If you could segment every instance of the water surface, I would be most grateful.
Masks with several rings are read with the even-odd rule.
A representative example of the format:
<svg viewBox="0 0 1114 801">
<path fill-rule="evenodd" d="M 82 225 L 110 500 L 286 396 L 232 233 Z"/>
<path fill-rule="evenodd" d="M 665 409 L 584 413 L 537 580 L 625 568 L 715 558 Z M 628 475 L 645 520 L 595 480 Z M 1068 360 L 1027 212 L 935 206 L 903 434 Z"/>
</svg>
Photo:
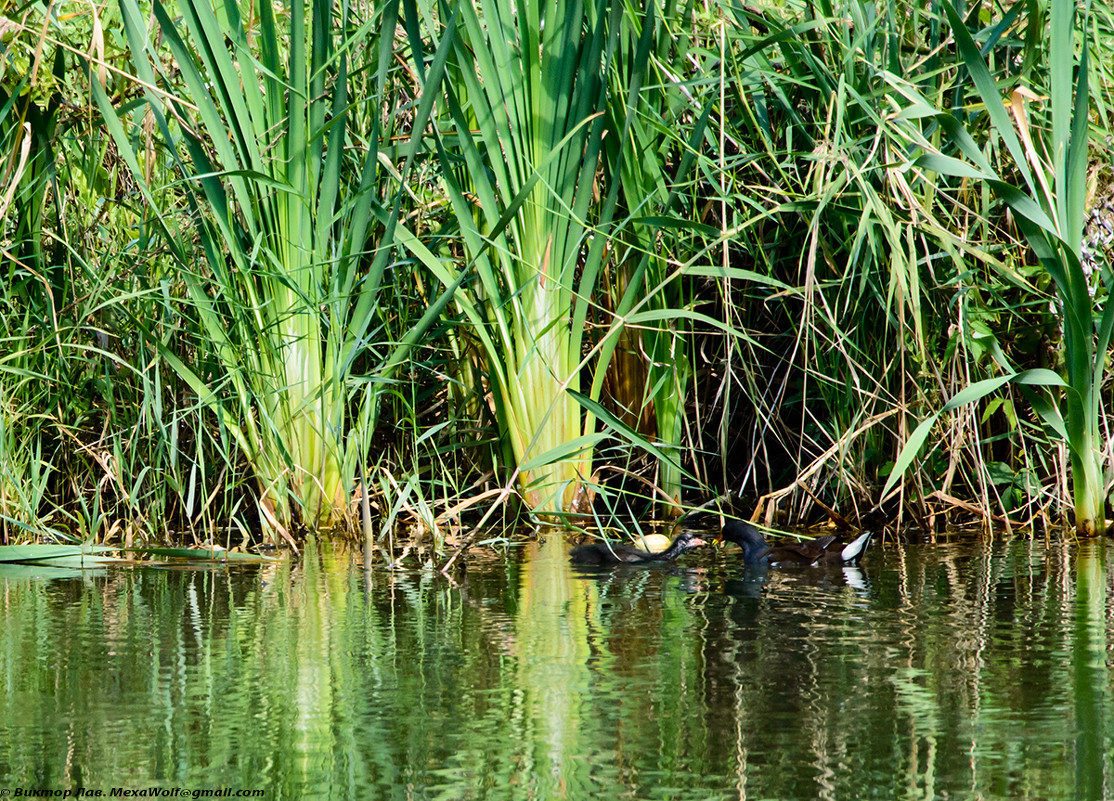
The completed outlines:
<svg viewBox="0 0 1114 801">
<path fill-rule="evenodd" d="M 133 569 L 49 577 L 46 571 L 0 573 L 0 789 L 222 788 L 263 790 L 266 798 L 469 799 L 950 799 L 1111 798 L 1110 627 L 1104 545 L 1072 546 L 1028 542 L 887 547 L 870 551 L 861 569 L 814 568 L 748 573 L 736 552 L 696 552 L 672 567 L 576 570 L 567 564 L 565 542 L 554 537 L 505 554 L 476 554 L 453 580 L 434 573 L 361 569 L 357 553 L 313 549 L 300 561 L 250 568 L 197 570 Z"/>
</svg>

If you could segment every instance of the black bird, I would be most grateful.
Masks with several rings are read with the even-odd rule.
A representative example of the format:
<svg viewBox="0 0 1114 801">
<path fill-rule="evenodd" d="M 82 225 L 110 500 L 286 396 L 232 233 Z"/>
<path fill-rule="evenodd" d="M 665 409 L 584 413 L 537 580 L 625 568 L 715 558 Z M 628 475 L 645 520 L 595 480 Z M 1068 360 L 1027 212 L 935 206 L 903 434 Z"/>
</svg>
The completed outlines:
<svg viewBox="0 0 1114 801">
<path fill-rule="evenodd" d="M 657 553 L 649 553 L 630 546 L 600 543 L 578 546 L 571 551 L 570 560 L 576 564 L 599 565 L 637 564 L 672 561 L 689 550 L 707 544 L 691 531 L 682 531 L 665 550 Z"/>
<path fill-rule="evenodd" d="M 770 549 L 763 536 L 753 525 L 744 521 L 728 520 L 724 526 L 720 535 L 720 539 L 736 544 L 743 550 L 744 564 L 751 565 L 769 564 L 767 555 Z"/>
<path fill-rule="evenodd" d="M 726 523 L 719 538 L 737 544 L 743 551 L 744 563 L 748 565 L 775 565 L 781 563 L 814 564 L 822 561 L 831 564 L 855 564 L 867 549 L 873 532 L 866 532 L 846 546 L 838 540 L 833 534 L 812 540 L 770 547 L 757 529 L 747 522 L 731 520 Z"/>
</svg>

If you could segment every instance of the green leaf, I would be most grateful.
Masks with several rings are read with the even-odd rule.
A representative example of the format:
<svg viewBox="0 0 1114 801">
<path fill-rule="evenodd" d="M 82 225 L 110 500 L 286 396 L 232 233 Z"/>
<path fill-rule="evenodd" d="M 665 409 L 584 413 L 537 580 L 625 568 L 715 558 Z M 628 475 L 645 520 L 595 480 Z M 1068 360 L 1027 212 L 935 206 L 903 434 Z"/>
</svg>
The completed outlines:
<svg viewBox="0 0 1114 801">
<path fill-rule="evenodd" d="M 996 486 L 1009 485 L 1013 485 L 1017 476 L 1015 472 L 1007 463 L 992 461 L 986 464 L 988 475 L 992 484 Z"/>
<path fill-rule="evenodd" d="M 1011 374 L 983 380 L 976 382 L 958 393 L 942 408 L 940 413 L 944 413 L 981 399 L 994 392 L 1002 386 L 1010 382 L 1015 376 Z"/>
<path fill-rule="evenodd" d="M 1044 394 L 1036 392 L 1024 384 L 1021 388 L 1031 407 L 1034 411 L 1054 433 L 1070 446 L 1071 440 L 1062 415 L 1059 408 Z"/>
<path fill-rule="evenodd" d="M 27 544 L 29 545 L 16 545 L 0 546 L 0 563 L 19 562 L 33 562 L 70 557 L 91 556 L 120 549 L 107 546 L 89 545 Z"/>
<path fill-rule="evenodd" d="M 697 277 L 722 278 L 747 281 L 775 287 L 783 290 L 797 292 L 797 289 L 776 278 L 743 268 L 736 268 L 701 264 L 685 266 L 681 271 L 681 275 Z"/>
<path fill-rule="evenodd" d="M 967 28 L 965 22 L 950 2 L 944 0 L 942 4 L 949 21 L 963 63 L 974 82 L 993 125 L 1005 144 L 1031 192 L 1036 193 L 1037 187 L 1029 168 L 1022 145 L 1015 131 L 1010 117 L 1004 106 L 1004 98 L 986 64 L 984 57 Z"/>
<path fill-rule="evenodd" d="M 1035 369 L 1027 370 L 1017 374 L 1014 379 L 1015 383 L 1028 386 L 1052 386 L 1065 388 L 1074 391 L 1064 380 L 1059 374 L 1051 370 L 1044 368 L 1037 368 Z"/>
<path fill-rule="evenodd" d="M 218 546 L 211 548 L 138 547 L 126 549 L 131 552 L 171 558 L 204 561 L 231 561 L 257 563 L 278 561 L 277 557 L 271 557 L 255 554 L 230 551 Z"/>
<path fill-rule="evenodd" d="M 881 495 L 886 496 L 912 463 L 920 449 L 924 444 L 932 427 L 942 414 L 979 400 L 991 394 L 1007 383 L 1013 382 L 1019 384 L 1029 399 L 1034 409 L 1056 433 L 1072 446 L 1073 440 L 1068 433 L 1058 409 L 1047 400 L 1028 388 L 1034 386 L 1063 387 L 1073 396 L 1079 395 L 1056 372 L 1043 368 L 1039 368 L 979 381 L 961 391 L 951 398 L 940 411 L 929 416 L 914 431 L 901 450 Z"/>
<path fill-rule="evenodd" d="M 638 434 L 598 402 L 581 393 L 569 390 L 569 394 L 573 396 L 579 404 L 603 423 L 606 427 L 626 441 L 644 450 L 677 470 L 681 469 L 675 454 L 666 452 Z"/>
<path fill-rule="evenodd" d="M 89 569 L 84 570 L 51 566 L 49 563 L 43 563 L 37 561 L 30 563 L 0 562 L 0 580 L 16 581 L 27 580 L 41 580 L 87 578 L 91 574 Z"/>
<path fill-rule="evenodd" d="M 911 464 L 924 444 L 932 428 L 939 417 L 939 413 L 931 415 L 920 424 L 911 434 L 894 462 L 893 468 L 882 491 L 882 497 L 886 497 Z"/>
<path fill-rule="evenodd" d="M 519 468 L 520 472 L 527 473 L 531 471 L 563 461 L 590 451 L 606 436 L 601 433 L 592 435 L 583 435 L 562 443 L 541 454 L 520 463 Z"/>
<path fill-rule="evenodd" d="M 977 167 L 959 159 L 936 153 L 927 153 L 920 156 L 913 162 L 916 166 L 942 174 L 963 178 L 969 178 L 979 180 L 989 180 L 995 176 L 988 174 Z"/>
</svg>

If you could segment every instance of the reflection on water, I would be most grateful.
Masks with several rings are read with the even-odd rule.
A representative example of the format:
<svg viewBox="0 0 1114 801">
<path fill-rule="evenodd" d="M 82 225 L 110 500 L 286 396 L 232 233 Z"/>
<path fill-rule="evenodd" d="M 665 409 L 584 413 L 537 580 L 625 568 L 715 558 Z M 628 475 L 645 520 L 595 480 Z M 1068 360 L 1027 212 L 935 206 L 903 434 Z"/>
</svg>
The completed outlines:
<svg viewBox="0 0 1114 801">
<path fill-rule="evenodd" d="M 301 562 L 227 571 L 114 570 L 83 574 L 0 573 L 0 786 L 56 790 L 166 787 L 264 789 L 268 798 L 528 799 L 1111 798 L 1109 629 L 1104 543 L 1075 547 L 1028 543 L 873 548 L 861 568 L 747 569 L 736 554 L 696 553 L 673 565 L 599 570 L 570 567 L 565 542 L 553 538 L 501 557 L 477 554 L 455 579 L 415 572 L 362 571 L 353 553 L 311 550 Z"/>
</svg>

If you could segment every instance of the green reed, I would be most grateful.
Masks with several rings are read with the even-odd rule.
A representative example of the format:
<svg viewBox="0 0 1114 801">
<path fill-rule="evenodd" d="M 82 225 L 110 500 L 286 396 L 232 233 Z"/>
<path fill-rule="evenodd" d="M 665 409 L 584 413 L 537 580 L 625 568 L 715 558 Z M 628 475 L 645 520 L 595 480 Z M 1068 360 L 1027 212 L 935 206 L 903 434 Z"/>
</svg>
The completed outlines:
<svg viewBox="0 0 1114 801">
<path fill-rule="evenodd" d="M 161 3 L 154 3 L 154 15 L 184 89 L 182 98 L 150 88 L 166 84 L 137 3 L 123 0 L 121 7 L 136 73 L 185 191 L 205 269 L 198 269 L 185 236 L 153 202 L 186 286 L 189 308 L 204 334 L 213 378 L 165 347 L 160 352 L 203 403 L 217 411 L 220 424 L 251 462 L 259 485 L 259 513 L 266 527 L 288 534 L 294 523 L 329 526 L 344 515 L 355 478 L 363 463 L 376 420 L 380 386 L 436 317 L 437 302 L 416 325 L 393 341 L 381 341 L 380 291 L 387 280 L 395 218 L 387 209 L 393 196 L 381 159 L 382 120 L 397 3 L 389 3 L 358 27 L 347 4 L 293 2 L 283 19 L 269 5 L 258 9 L 259 19 L 243 16 L 237 4 L 181 3 L 181 25 Z M 115 108 L 94 83 L 94 94 L 119 150 L 142 184 L 142 166 Z M 352 97 L 349 70 L 354 53 L 381 69 L 371 97 Z M 352 119 L 361 108 L 370 109 L 371 131 L 357 137 Z"/>
<path fill-rule="evenodd" d="M 480 343 L 483 378 L 492 393 L 497 423 L 529 508 L 546 515 L 585 510 L 589 502 L 593 447 L 598 440 L 592 415 L 584 415 L 575 395 L 580 389 L 587 320 L 596 305 L 596 286 L 605 261 L 608 229 L 615 207 L 615 186 L 602 188 L 602 203 L 593 198 L 606 123 L 607 75 L 615 53 L 620 7 L 616 4 L 553 0 L 523 6 L 496 1 L 422 10 L 426 36 L 447 50 L 446 82 L 435 136 L 443 181 L 464 256 L 461 264 L 444 261 L 418 247 L 414 249 L 446 287 L 466 283 L 454 299 Z M 421 42 L 413 43 L 416 59 L 421 57 Z M 427 82 L 425 92 L 439 91 Z M 462 381 L 476 376 L 461 372 Z"/>
<path fill-rule="evenodd" d="M 949 410 L 993 391 L 1010 379 L 1017 382 L 1046 426 L 1066 443 L 1070 456 L 1076 530 L 1084 536 L 1103 532 L 1105 525 L 1104 455 L 1100 430 L 1103 415 L 1102 388 L 1108 347 L 1114 330 L 1114 305 L 1100 304 L 1081 259 L 1087 194 L 1090 100 L 1088 46 L 1081 47 L 1077 61 L 1075 6 L 1068 2 L 1054 2 L 1050 8 L 1046 74 L 1023 75 L 1005 98 L 1006 83 L 996 80 L 959 14 L 950 6 L 945 6 L 965 68 L 969 72 L 993 130 L 1010 156 L 1011 164 L 1024 188 L 1020 189 L 996 171 L 967 129 L 952 113 L 935 117 L 961 161 L 928 144 L 917 162 L 927 169 L 983 182 L 1007 203 L 1023 235 L 1055 287 L 1063 339 L 1063 376 L 1045 369 L 1018 371 L 1005 362 L 1005 377 L 977 383 L 947 404 Z M 904 469 L 927 435 L 933 416 L 912 436 L 897 467 Z M 1039 99 L 1027 83 L 1041 81 L 1051 109 L 1047 116 L 1033 114 L 1027 101 Z M 1031 8 L 1028 22 L 1032 38 L 1040 38 L 1044 17 Z M 1107 293 L 1114 282 L 1109 263 L 1102 259 L 1098 265 Z M 1046 387 L 1064 392 L 1058 401 L 1033 387 Z M 894 484 L 902 470 L 896 469 L 886 488 Z"/>
</svg>

